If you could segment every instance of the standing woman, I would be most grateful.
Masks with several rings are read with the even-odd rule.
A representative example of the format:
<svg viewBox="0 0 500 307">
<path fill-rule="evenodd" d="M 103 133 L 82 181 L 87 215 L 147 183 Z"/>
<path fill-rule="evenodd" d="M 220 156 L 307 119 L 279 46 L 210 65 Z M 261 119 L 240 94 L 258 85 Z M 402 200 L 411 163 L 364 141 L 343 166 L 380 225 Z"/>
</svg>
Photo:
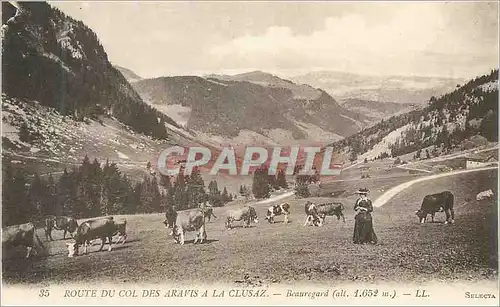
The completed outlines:
<svg viewBox="0 0 500 307">
<path fill-rule="evenodd" d="M 377 237 L 374 231 L 371 213 L 373 210 L 372 201 L 366 195 L 370 192 L 365 188 L 359 189 L 357 193 L 361 196 L 357 199 L 354 207 L 354 211 L 358 211 L 355 217 L 355 224 L 353 238 L 353 243 L 356 244 L 370 243 L 377 244 Z"/>
</svg>

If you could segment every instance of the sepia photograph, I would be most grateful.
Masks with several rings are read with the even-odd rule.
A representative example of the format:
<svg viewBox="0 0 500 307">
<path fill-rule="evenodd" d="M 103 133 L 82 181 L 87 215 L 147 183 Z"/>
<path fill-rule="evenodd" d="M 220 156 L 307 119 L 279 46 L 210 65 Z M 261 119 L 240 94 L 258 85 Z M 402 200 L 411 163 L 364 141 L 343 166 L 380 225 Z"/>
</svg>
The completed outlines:
<svg viewBox="0 0 500 307">
<path fill-rule="evenodd" d="M 2 305 L 62 306 L 71 305 L 192 305 L 206 306 L 239 305 L 295 306 L 304 305 L 471 305 L 494 306 L 499 302 L 498 255 L 498 175 L 499 1 L 2 1 L 1 51 L 2 219 Z"/>
</svg>

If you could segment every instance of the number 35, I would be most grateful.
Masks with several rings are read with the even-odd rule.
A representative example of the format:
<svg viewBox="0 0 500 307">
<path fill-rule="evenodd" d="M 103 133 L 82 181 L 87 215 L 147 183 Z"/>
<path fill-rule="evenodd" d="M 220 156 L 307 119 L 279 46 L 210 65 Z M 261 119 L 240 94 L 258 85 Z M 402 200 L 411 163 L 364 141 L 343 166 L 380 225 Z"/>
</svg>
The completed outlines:
<svg viewBox="0 0 500 307">
<path fill-rule="evenodd" d="M 39 293 L 39 297 L 49 297 L 50 295 L 50 291 L 47 289 L 41 289 Z"/>
</svg>

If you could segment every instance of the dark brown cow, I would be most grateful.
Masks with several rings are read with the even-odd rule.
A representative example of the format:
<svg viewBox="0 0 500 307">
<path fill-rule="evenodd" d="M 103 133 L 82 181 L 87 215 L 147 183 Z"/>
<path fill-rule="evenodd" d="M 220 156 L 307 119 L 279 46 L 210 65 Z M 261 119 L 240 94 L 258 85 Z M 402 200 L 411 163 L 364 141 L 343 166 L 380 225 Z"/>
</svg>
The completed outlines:
<svg viewBox="0 0 500 307">
<path fill-rule="evenodd" d="M 71 217 L 63 216 L 48 216 L 45 220 L 45 234 L 47 241 L 53 241 L 52 234 L 52 229 L 59 230 L 64 230 L 63 239 L 66 239 L 66 233 L 69 233 L 72 238 L 73 234 L 76 230 L 78 226 L 77 220 Z"/>
<path fill-rule="evenodd" d="M 288 217 L 290 213 L 290 205 L 287 203 L 283 203 L 279 205 L 274 205 L 268 208 L 267 214 L 265 218 L 270 223 L 274 223 L 274 218 L 275 216 L 284 215 L 284 223 L 288 223 L 289 222 Z"/>
<path fill-rule="evenodd" d="M 204 213 L 204 216 L 206 220 L 207 218 L 209 223 L 210 221 L 212 216 L 215 218 L 217 218 L 213 212 L 213 207 L 210 205 L 208 205 L 202 204 L 199 209 Z"/>
<path fill-rule="evenodd" d="M 100 218 L 88 220 L 79 225 L 75 234 L 73 243 L 67 243 L 68 249 L 68 257 L 78 256 L 79 245 L 84 245 L 84 254 L 88 254 L 88 246 L 90 246 L 90 242 L 95 239 L 101 238 L 101 246 L 99 250 L 100 252 L 103 248 L 107 238 L 109 243 L 109 247 L 108 251 L 112 251 L 112 238 L 117 231 L 117 227 L 112 217 L 108 217 L 104 218 Z"/>
<path fill-rule="evenodd" d="M 317 214 L 321 219 L 319 226 L 323 226 L 326 216 L 336 216 L 339 221 L 341 217 L 342 219 L 345 224 L 345 218 L 343 212 L 345 208 L 343 204 L 339 202 L 330 202 L 332 203 L 317 204 L 315 208 Z"/>
<path fill-rule="evenodd" d="M 114 243 L 117 244 L 123 239 L 122 244 L 125 244 L 127 237 L 126 228 L 127 220 L 124 218 L 120 218 L 116 219 L 112 216 L 107 216 L 103 217 L 99 217 L 95 219 L 108 219 L 113 220 L 115 225 L 115 229 L 114 236 L 117 235 L 119 236 L 117 241 Z M 93 240 L 90 240 L 88 244 L 93 245 Z"/>
<path fill-rule="evenodd" d="M 35 247 L 35 251 L 43 249 L 44 246 L 36 233 L 36 229 L 33 223 L 29 222 L 24 224 L 3 227 L 2 232 L 2 249 L 5 251 L 20 246 L 25 246 L 27 250 L 26 258 L 29 258 L 32 250 Z"/>
<path fill-rule="evenodd" d="M 173 228 L 173 226 L 177 217 L 178 213 L 177 212 L 173 206 L 168 206 L 165 213 L 165 219 L 164 223 L 167 228 Z"/>
<path fill-rule="evenodd" d="M 454 202 L 454 195 L 449 191 L 445 191 L 438 193 L 425 196 L 422 202 L 421 208 L 415 212 L 418 217 L 420 222 L 421 223 L 425 223 L 427 217 L 430 213 L 433 221 L 434 221 L 434 216 L 436 212 L 445 212 L 446 216 L 445 225 L 449 222 L 454 223 L 454 208 L 453 210 Z"/>
</svg>

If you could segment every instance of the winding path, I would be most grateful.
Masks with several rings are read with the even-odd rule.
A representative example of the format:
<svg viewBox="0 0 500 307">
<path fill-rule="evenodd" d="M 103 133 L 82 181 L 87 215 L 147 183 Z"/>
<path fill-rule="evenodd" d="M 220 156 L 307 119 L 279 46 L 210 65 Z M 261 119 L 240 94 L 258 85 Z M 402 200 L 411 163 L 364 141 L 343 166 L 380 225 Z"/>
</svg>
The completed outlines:
<svg viewBox="0 0 500 307">
<path fill-rule="evenodd" d="M 294 195 L 294 191 L 290 191 L 279 195 L 274 196 L 264 200 L 258 202 L 255 204 L 263 204 L 272 202 L 285 198 L 289 197 Z"/>
<path fill-rule="evenodd" d="M 416 183 L 443 177 L 450 176 L 467 173 L 474 172 L 489 170 L 494 170 L 494 169 L 498 170 L 498 166 L 492 166 L 490 167 L 486 167 L 474 169 L 456 171 L 444 173 L 418 178 L 398 185 L 390 189 L 379 197 L 373 202 L 373 207 L 381 207 L 396 195 L 403 190 L 411 186 Z"/>
</svg>

